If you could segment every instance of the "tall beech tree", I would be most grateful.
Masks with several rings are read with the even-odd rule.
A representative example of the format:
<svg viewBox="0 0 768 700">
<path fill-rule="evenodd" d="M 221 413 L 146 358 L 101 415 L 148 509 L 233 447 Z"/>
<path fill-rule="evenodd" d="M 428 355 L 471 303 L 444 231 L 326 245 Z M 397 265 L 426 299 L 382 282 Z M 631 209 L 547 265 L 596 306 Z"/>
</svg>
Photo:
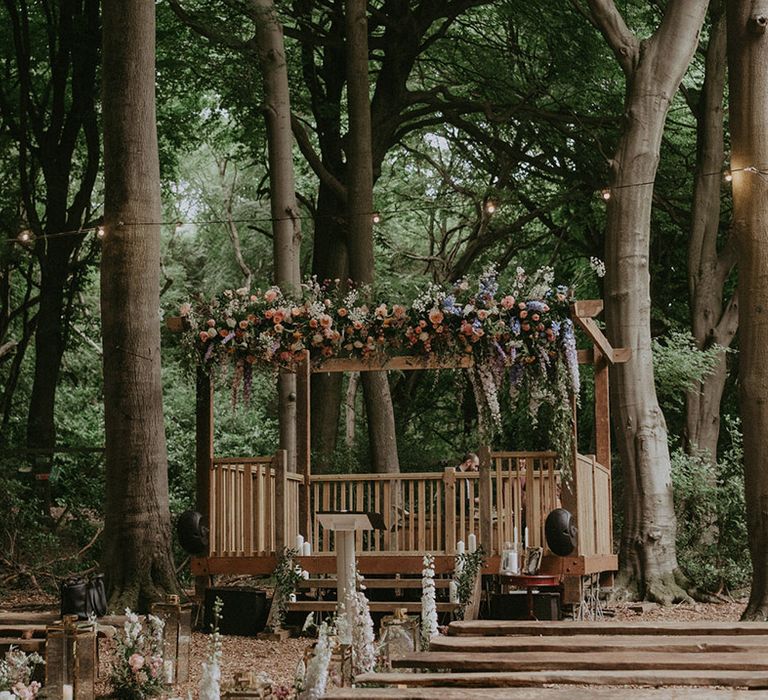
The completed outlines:
<svg viewBox="0 0 768 700">
<path fill-rule="evenodd" d="M 300 283 L 299 255 L 301 239 L 300 217 L 296 197 L 292 150 L 293 144 L 289 84 L 282 26 L 271 0 L 251 0 L 252 13 L 256 30 L 255 37 L 264 86 L 264 101 L 263 110 L 267 126 L 267 143 L 268 149 L 273 242 L 274 282 L 284 289 L 297 290 Z M 296 458 L 296 378 L 294 374 L 282 372 L 278 377 L 280 448 L 288 450 L 289 462 L 295 470 Z"/>
<path fill-rule="evenodd" d="M 373 208 L 373 177 L 370 98 L 369 92 L 368 29 L 367 0 L 345 0 L 347 98 L 349 121 L 347 156 L 347 243 L 352 281 L 362 285 L 372 285 L 374 281 Z M 361 378 L 369 427 L 369 440 L 375 472 L 398 472 L 399 468 L 394 415 L 387 372 L 362 372 Z"/>
<path fill-rule="evenodd" d="M 768 5 L 757 0 L 727 0 L 729 92 L 729 113 L 733 202 L 733 226 L 738 252 L 739 286 L 741 299 L 739 333 L 739 393 L 744 442 L 745 488 L 749 548 L 753 569 L 751 594 L 742 618 L 748 620 L 768 620 L 768 455 L 763 445 L 768 431 L 768 366 L 765 356 L 768 339 L 768 230 L 765 223 L 768 218 L 768 184 L 763 173 L 768 167 L 768 36 Z"/>
<path fill-rule="evenodd" d="M 738 296 L 735 292 L 726 300 L 724 291 L 736 260 L 736 249 L 732 234 L 720 247 L 721 217 L 721 180 L 719 173 L 723 165 L 725 152 L 723 108 L 726 73 L 726 21 L 723 3 L 719 0 L 710 3 L 711 30 L 705 57 L 704 79 L 701 91 L 686 91 L 686 98 L 696 120 L 697 130 L 697 155 L 688 254 L 688 274 L 692 332 L 698 347 L 704 349 L 716 344 L 727 348 L 734 339 L 738 325 Z M 720 405 L 728 373 L 725 352 L 722 352 L 712 372 L 702 379 L 686 396 L 685 442 L 689 452 L 706 454 L 713 462 L 716 458 L 720 426 Z"/>
<path fill-rule="evenodd" d="M 101 273 L 101 301 L 104 379 L 106 486 L 103 569 L 107 572 L 111 607 L 147 608 L 149 603 L 176 587 L 172 553 L 161 379 L 159 301 L 161 198 L 155 104 L 155 3 L 151 0 L 105 0 L 103 7 L 103 111 L 105 175 L 104 236 Z"/>
<path fill-rule="evenodd" d="M 707 0 L 669 0 L 659 25 L 651 36 L 642 40 L 632 32 L 612 0 L 588 0 L 591 18 L 611 48 L 626 78 L 624 125 L 611 163 L 612 187 L 607 209 L 605 301 L 608 336 L 614 347 L 631 347 L 632 359 L 611 369 L 611 399 L 624 479 L 624 525 L 621 539 L 619 584 L 632 595 L 666 603 L 687 598 L 687 583 L 678 568 L 675 543 L 676 531 L 666 424 L 655 393 L 651 348 L 649 250 L 653 185 L 656 175 L 664 126 L 669 107 L 695 50 L 708 4 Z"/>
</svg>

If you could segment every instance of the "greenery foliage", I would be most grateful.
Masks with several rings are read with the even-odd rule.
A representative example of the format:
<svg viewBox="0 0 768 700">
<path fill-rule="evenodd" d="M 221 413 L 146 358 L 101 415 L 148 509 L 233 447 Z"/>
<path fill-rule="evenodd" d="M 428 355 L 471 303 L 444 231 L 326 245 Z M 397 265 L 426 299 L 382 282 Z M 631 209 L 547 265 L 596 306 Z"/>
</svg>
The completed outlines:
<svg viewBox="0 0 768 700">
<path fill-rule="evenodd" d="M 716 464 L 705 456 L 689 456 L 679 449 L 672 452 L 672 474 L 674 486 L 675 508 L 678 521 L 677 548 L 678 560 L 683 569 L 699 588 L 709 591 L 735 591 L 747 585 L 751 575 L 750 559 L 746 554 L 748 549 L 744 496 L 743 452 L 739 421 L 727 417 L 726 422 L 729 445 Z"/>
</svg>

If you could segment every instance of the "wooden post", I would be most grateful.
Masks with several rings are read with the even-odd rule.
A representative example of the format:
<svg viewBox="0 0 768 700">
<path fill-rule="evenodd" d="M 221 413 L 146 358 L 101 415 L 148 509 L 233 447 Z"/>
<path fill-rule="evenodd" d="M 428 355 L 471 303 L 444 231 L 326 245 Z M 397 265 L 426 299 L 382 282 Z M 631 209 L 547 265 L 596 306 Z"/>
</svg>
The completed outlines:
<svg viewBox="0 0 768 700">
<path fill-rule="evenodd" d="M 449 467 L 444 469 L 443 481 L 444 481 L 445 515 L 445 554 L 455 554 L 456 550 L 456 473 L 454 467 Z"/>
<path fill-rule="evenodd" d="M 479 451 L 479 457 L 480 461 L 479 470 L 479 543 L 484 549 L 487 557 L 493 555 L 492 544 L 492 493 L 491 470 L 491 455 L 490 448 L 486 445 L 482 445 Z"/>
<path fill-rule="evenodd" d="M 595 363 L 594 361 L 595 423 L 595 437 L 597 461 L 610 470 L 611 464 L 610 423 L 609 370 L 606 356 L 595 345 L 594 352 Z"/>
<path fill-rule="evenodd" d="M 289 507 L 286 500 L 288 490 L 287 485 L 288 455 L 287 450 L 278 450 L 273 459 L 273 466 L 275 474 L 275 525 L 274 536 L 276 553 L 279 557 L 287 543 L 286 532 L 287 528 L 286 515 L 289 511 Z"/>
<path fill-rule="evenodd" d="M 207 521 L 210 515 L 210 490 L 211 472 L 214 452 L 213 443 L 213 390 L 211 378 L 202 367 L 198 367 L 196 383 L 196 508 Z"/>
<path fill-rule="evenodd" d="M 309 355 L 309 351 L 305 351 L 302 361 L 297 364 L 296 394 L 297 398 L 297 472 L 303 474 L 304 479 L 300 487 L 299 506 L 299 532 L 307 539 L 311 538 L 312 524 L 310 508 L 311 470 L 310 432 L 311 428 L 310 415 L 310 379 L 311 371 Z"/>
</svg>

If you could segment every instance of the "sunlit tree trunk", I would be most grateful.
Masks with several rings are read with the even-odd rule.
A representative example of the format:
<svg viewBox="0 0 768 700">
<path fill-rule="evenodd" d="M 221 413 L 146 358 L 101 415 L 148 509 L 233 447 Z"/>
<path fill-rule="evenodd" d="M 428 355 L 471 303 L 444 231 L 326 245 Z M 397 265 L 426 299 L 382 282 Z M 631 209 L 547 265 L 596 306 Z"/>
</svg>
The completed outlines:
<svg viewBox="0 0 768 700">
<path fill-rule="evenodd" d="M 671 0 L 666 6 L 662 22 L 651 37 L 640 41 L 629 29 L 612 0 L 588 0 L 592 15 L 626 75 L 627 85 L 623 128 L 612 163 L 613 179 L 607 213 L 605 298 L 608 335 L 614 347 L 632 348 L 631 361 L 613 367 L 611 388 L 614 423 L 624 476 L 624 528 L 622 533 L 619 585 L 634 595 L 666 603 L 687 597 L 678 570 L 675 542 L 676 530 L 666 424 L 656 396 L 651 351 L 649 249 L 652 196 L 664 126 L 668 108 L 694 52 L 708 4 L 706 0 Z"/>
<path fill-rule="evenodd" d="M 300 284 L 299 253 L 301 238 L 300 218 L 296 199 L 292 149 L 293 143 L 289 85 L 282 28 L 271 0 L 251 0 L 251 8 L 256 28 L 256 38 L 265 94 L 263 109 L 267 126 L 273 242 L 274 274 L 275 283 L 283 289 L 297 292 Z M 294 374 L 280 373 L 278 380 L 280 447 L 288 451 L 289 466 L 296 471 L 296 379 Z"/>
<path fill-rule="evenodd" d="M 710 3 L 712 26 L 706 55 L 704 84 L 700 97 L 691 107 L 697 120 L 697 161 L 688 256 L 688 273 L 692 332 L 698 348 L 705 349 L 715 344 L 728 348 L 734 338 L 738 324 L 738 307 L 736 294 L 724 304 L 724 287 L 735 263 L 736 251 L 731 239 L 718 251 L 718 243 L 721 221 L 721 203 L 722 180 L 718 175 L 724 163 L 724 129 L 723 110 L 726 58 L 726 21 L 721 1 Z M 713 462 L 716 458 L 720 427 L 720 406 L 727 375 L 726 354 L 722 352 L 713 370 L 686 395 L 685 447 L 689 453 L 707 455 Z"/>
<path fill-rule="evenodd" d="M 750 620 L 768 620 L 768 452 L 765 448 L 765 437 L 768 432 L 768 365 L 766 358 L 768 340 L 768 183 L 762 173 L 750 172 L 747 168 L 766 169 L 768 159 L 768 3 L 753 0 L 729 0 L 727 7 L 729 87 L 729 120 L 731 135 L 731 166 L 733 173 L 733 228 L 737 244 L 740 294 L 741 298 L 739 332 L 739 373 L 740 403 L 744 444 L 745 480 L 748 538 L 753 574 L 751 593 L 743 618 Z"/>
<path fill-rule="evenodd" d="M 348 247 L 351 277 L 358 284 L 372 285 L 374 278 L 374 258 L 372 225 L 373 199 L 373 171 L 371 141 L 371 120 L 369 90 L 367 0 L 345 0 L 347 61 L 347 84 L 349 123 L 347 155 L 348 159 L 347 182 Z M 371 454 L 375 472 L 399 472 L 394 416 L 388 380 L 386 372 L 363 372 L 361 376 L 368 424 Z"/>
<path fill-rule="evenodd" d="M 101 291 L 106 449 L 106 493 L 103 561 L 110 591 L 110 607 L 119 610 L 127 606 L 146 610 L 150 602 L 176 587 L 171 550 L 171 533 L 168 495 L 166 446 L 163 419 L 160 352 L 159 279 L 161 202 L 155 108 L 155 3 L 151 0 L 105 0 L 103 7 L 103 112 L 105 163 L 105 235 L 102 254 Z"/>
</svg>

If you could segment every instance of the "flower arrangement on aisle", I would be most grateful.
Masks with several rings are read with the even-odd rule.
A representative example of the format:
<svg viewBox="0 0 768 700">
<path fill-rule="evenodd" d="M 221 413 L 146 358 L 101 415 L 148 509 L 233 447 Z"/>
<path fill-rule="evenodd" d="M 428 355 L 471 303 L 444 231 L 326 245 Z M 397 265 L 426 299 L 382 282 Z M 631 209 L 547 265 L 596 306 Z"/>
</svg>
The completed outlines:
<svg viewBox="0 0 768 700">
<path fill-rule="evenodd" d="M 202 675 L 199 687 L 199 700 L 220 700 L 221 669 L 222 645 L 219 627 L 222 616 L 223 600 L 216 596 L 213 607 L 213 621 L 211 625 L 211 633 L 208 640 L 208 659 L 202 663 Z"/>
<path fill-rule="evenodd" d="M 279 558 L 273 574 L 275 585 L 268 627 L 274 631 L 283 627 L 288 604 L 297 589 L 298 583 L 309 578 L 309 573 L 293 561 L 301 555 L 298 549 L 285 547 Z"/>
<path fill-rule="evenodd" d="M 21 650 L 11 647 L 0 661 L 0 698 L 6 698 L 10 700 L 32 700 L 36 698 L 41 687 L 37 681 L 32 681 L 31 677 L 36 666 L 45 664 L 44 659 L 37 653 L 28 654 Z"/>
<path fill-rule="evenodd" d="M 569 315 L 568 290 L 563 286 L 554 286 L 552 268 L 543 268 L 530 276 L 520 267 L 507 290 L 499 290 L 497 271 L 491 266 L 474 282 L 464 278 L 449 286 L 429 285 L 410 302 L 374 301 L 371 290 L 329 281 L 322 283 L 313 278 L 301 286 L 301 291 L 293 296 L 274 286 L 265 291 L 227 290 L 210 303 L 183 304 L 180 311 L 188 329 L 185 338 L 198 363 L 208 368 L 225 362 L 233 364 L 233 399 L 240 394 L 248 400 L 254 367 L 292 366 L 308 350 L 313 363 L 336 357 L 353 358 L 381 364 L 394 355 L 472 359 L 471 381 L 482 417 L 481 430 L 487 434 L 500 426 L 499 392 L 506 380 L 513 395 L 522 390 L 530 397 L 532 417 L 543 402 L 570 408 L 570 395 L 578 395 L 579 383 L 574 327 Z M 570 435 L 570 424 L 562 433 Z"/>
<path fill-rule="evenodd" d="M 439 634 L 434 578 L 435 574 L 434 556 L 429 554 L 425 554 L 423 560 L 422 583 L 422 590 L 421 635 L 422 649 L 428 649 L 431 639 Z"/>
<path fill-rule="evenodd" d="M 362 576 L 358 572 L 357 576 L 358 586 L 353 595 L 354 608 L 351 612 L 353 617 L 352 624 L 352 660 L 353 676 L 373 671 L 376 665 L 377 651 L 375 643 L 374 623 L 371 616 Z"/>
<path fill-rule="evenodd" d="M 325 694 L 329 676 L 329 667 L 332 655 L 336 631 L 333 623 L 323 622 L 319 628 L 317 641 L 312 658 L 306 665 L 306 672 L 303 679 L 297 679 L 298 700 L 318 700 Z"/>
<path fill-rule="evenodd" d="M 116 640 L 116 650 L 111 672 L 111 680 L 115 697 L 127 700 L 142 700 L 160 695 L 163 691 L 163 635 L 164 621 L 153 615 L 147 615 L 147 628 L 146 631 L 137 614 L 126 608 L 125 612 L 127 619 L 124 625 L 123 632 Z"/>
</svg>

